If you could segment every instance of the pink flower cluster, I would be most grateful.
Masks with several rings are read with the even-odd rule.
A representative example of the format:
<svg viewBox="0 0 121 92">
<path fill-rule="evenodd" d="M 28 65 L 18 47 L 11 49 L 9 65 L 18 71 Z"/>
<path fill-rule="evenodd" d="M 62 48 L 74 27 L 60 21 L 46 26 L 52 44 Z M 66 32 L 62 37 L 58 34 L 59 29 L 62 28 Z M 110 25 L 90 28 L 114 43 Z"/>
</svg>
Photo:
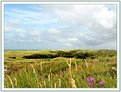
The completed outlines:
<svg viewBox="0 0 121 92">
<path fill-rule="evenodd" d="M 95 88 L 96 86 L 96 79 L 92 77 L 87 77 L 86 82 L 87 80 L 87 82 L 90 87 L 91 88 Z M 99 83 L 101 88 L 102 87 L 103 88 L 105 84 L 105 81 L 104 80 L 100 80 Z"/>
</svg>

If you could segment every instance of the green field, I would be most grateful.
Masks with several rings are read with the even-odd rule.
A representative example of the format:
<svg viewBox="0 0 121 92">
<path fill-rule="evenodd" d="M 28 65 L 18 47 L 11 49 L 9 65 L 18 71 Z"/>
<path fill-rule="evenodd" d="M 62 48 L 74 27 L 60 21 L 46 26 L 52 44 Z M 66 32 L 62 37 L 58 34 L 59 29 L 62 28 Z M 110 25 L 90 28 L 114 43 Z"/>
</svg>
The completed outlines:
<svg viewBox="0 0 121 92">
<path fill-rule="evenodd" d="M 11 50 L 9 51 L 5 51 L 4 60 L 4 66 L 5 70 L 4 77 L 4 87 L 7 88 L 88 88 L 92 87 L 97 88 L 103 88 L 101 87 L 108 88 L 116 88 L 117 86 L 117 57 L 116 53 L 118 53 L 114 50 L 32 50 L 23 50 L 17 51 Z M 86 82 L 88 77 L 92 77 L 95 78 L 94 84 L 92 84 L 93 86 Z M 106 81 L 102 87 L 99 82 L 102 80 Z"/>
</svg>

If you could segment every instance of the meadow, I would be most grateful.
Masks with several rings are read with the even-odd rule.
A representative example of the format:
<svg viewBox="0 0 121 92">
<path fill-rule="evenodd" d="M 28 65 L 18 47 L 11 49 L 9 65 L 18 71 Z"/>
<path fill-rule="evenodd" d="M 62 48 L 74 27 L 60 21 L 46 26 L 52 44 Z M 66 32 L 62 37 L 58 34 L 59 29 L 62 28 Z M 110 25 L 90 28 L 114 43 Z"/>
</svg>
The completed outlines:
<svg viewBox="0 0 121 92">
<path fill-rule="evenodd" d="M 75 50 L 6 50 L 4 56 L 4 88 L 116 88 L 117 86 L 117 52 L 114 50 L 83 50 L 77 49 Z"/>
</svg>

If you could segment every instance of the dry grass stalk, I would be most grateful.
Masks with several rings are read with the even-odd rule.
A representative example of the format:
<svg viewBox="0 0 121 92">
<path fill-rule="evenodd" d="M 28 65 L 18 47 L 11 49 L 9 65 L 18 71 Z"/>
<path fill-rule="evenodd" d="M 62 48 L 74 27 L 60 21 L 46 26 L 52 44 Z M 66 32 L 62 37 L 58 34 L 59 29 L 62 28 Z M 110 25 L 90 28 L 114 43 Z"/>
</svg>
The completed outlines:
<svg viewBox="0 0 121 92">
<path fill-rule="evenodd" d="M 35 76 L 36 81 L 38 85 L 39 88 L 39 84 L 36 71 L 33 65 L 31 63 L 30 65 L 32 68 L 33 72 Z"/>
<path fill-rule="evenodd" d="M 71 64 L 72 62 L 70 57 L 70 61 L 66 60 L 67 64 L 69 68 L 69 75 L 72 79 L 71 67 Z"/>
<path fill-rule="evenodd" d="M 50 73 L 48 76 L 48 80 L 50 83 L 51 78 Z"/>
<path fill-rule="evenodd" d="M 61 87 L 61 80 L 59 78 L 58 81 L 59 87 Z"/>
<path fill-rule="evenodd" d="M 4 88 L 8 88 L 9 86 L 6 78 L 4 78 L 5 83 Z"/>
<path fill-rule="evenodd" d="M 69 69 L 69 77 L 70 83 L 72 87 L 72 88 L 76 88 L 77 87 L 75 83 L 75 81 L 72 77 L 71 67 L 72 61 L 70 57 L 69 63 L 66 59 L 66 63 L 67 62 Z M 77 71 L 77 63 L 75 61 L 75 67 Z"/>
<path fill-rule="evenodd" d="M 84 59 L 85 63 L 87 68 L 89 68 L 88 62 Z"/>
<path fill-rule="evenodd" d="M 36 74 L 36 72 L 34 67 L 31 63 L 30 65 L 32 68 L 34 74 Z"/>
<path fill-rule="evenodd" d="M 57 84 L 55 82 L 54 85 L 55 89 L 57 86 Z"/>
<path fill-rule="evenodd" d="M 75 70 L 78 71 L 77 67 L 77 63 L 75 61 Z"/>
<path fill-rule="evenodd" d="M 17 86 L 17 80 L 18 79 L 14 78 L 15 82 L 15 86 Z"/>
<path fill-rule="evenodd" d="M 8 78 L 12 87 L 13 89 L 14 87 L 13 82 L 10 76 L 8 75 L 6 75 Z"/>
<path fill-rule="evenodd" d="M 116 71 L 118 70 L 114 67 L 111 68 Z"/>
<path fill-rule="evenodd" d="M 71 66 L 71 57 L 70 59 L 69 70 L 69 74 L 72 79 L 72 77 Z"/>
<path fill-rule="evenodd" d="M 46 83 L 47 82 L 43 81 L 44 86 L 46 89 Z"/>
<path fill-rule="evenodd" d="M 75 83 L 75 81 L 72 77 L 70 80 L 70 81 L 72 88 L 76 88 L 77 87 Z"/>
<path fill-rule="evenodd" d="M 50 74 L 52 70 L 50 68 Z"/>
<path fill-rule="evenodd" d="M 42 88 L 42 85 L 43 84 L 39 83 L 39 87 Z"/>
<path fill-rule="evenodd" d="M 40 65 L 41 71 L 42 73 L 43 67 L 42 68 L 43 63 L 41 61 Z"/>
<path fill-rule="evenodd" d="M 50 89 L 52 87 L 51 80 L 51 74 L 50 75 L 49 73 L 48 78 Z"/>
</svg>

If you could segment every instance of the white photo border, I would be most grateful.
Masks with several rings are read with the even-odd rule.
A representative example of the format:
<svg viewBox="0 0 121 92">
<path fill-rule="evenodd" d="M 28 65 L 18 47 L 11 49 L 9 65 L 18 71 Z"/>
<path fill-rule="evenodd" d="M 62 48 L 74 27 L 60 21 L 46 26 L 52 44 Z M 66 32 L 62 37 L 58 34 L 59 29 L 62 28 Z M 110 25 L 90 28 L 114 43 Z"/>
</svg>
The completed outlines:
<svg viewBox="0 0 121 92">
<path fill-rule="evenodd" d="M 120 90 L 119 87 L 119 61 L 120 63 L 119 58 L 119 2 L 2 2 L 2 90 L 17 90 L 15 91 L 20 90 L 118 90 L 116 91 Z M 104 4 L 115 4 L 117 6 L 117 10 L 116 12 L 117 18 L 116 16 L 117 20 L 117 88 L 4 88 L 4 5 L 6 4 L 43 4 L 54 5 L 58 4 L 59 5 L 65 5 L 63 4 L 70 5 L 78 5 L 83 4 L 87 4 L 91 5 L 89 4 L 94 4 L 98 5 L 99 3 L 99 5 Z"/>
</svg>

